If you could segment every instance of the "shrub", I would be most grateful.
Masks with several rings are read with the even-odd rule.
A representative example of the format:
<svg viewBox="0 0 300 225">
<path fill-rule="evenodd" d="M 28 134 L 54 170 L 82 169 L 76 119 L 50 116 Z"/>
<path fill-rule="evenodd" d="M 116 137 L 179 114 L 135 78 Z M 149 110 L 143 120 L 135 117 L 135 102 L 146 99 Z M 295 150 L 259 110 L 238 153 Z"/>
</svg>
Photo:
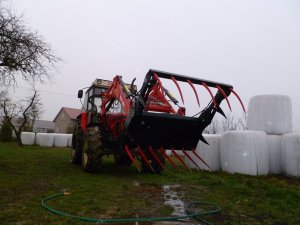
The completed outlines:
<svg viewBox="0 0 300 225">
<path fill-rule="evenodd" d="M 2 124 L 2 126 L 0 132 L 0 140 L 3 142 L 8 142 L 12 141 L 12 129 L 9 123 L 5 120 L 4 120 Z"/>
</svg>

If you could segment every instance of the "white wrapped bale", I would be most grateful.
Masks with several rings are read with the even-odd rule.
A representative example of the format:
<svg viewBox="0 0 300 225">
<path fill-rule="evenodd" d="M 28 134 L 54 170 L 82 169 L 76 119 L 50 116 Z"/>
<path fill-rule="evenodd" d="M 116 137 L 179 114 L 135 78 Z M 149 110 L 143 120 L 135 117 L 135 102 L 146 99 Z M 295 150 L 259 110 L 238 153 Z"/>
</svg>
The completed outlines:
<svg viewBox="0 0 300 225">
<path fill-rule="evenodd" d="M 21 141 L 23 145 L 34 145 L 35 143 L 35 133 L 29 132 L 22 132 L 21 135 Z"/>
<path fill-rule="evenodd" d="M 211 167 L 213 171 L 220 171 L 221 166 L 220 163 L 220 145 L 221 135 L 215 134 L 204 134 L 204 138 L 206 139 L 209 144 L 209 145 L 206 144 L 201 141 L 199 141 L 197 146 L 196 149 L 196 153 L 201 156 L 202 159 Z M 206 165 L 191 152 L 187 152 L 189 155 L 196 163 L 201 169 L 206 170 L 210 170 Z M 186 157 L 185 159 L 186 163 L 189 167 L 190 168 L 197 168 L 191 160 L 190 160 Z"/>
<path fill-rule="evenodd" d="M 265 132 L 259 131 L 231 131 L 222 135 L 220 146 L 220 150 L 221 166 L 222 170 L 231 173 L 238 173 L 250 175 L 267 175 L 269 171 L 269 158 Z"/>
<path fill-rule="evenodd" d="M 281 166 L 281 152 L 282 146 L 281 148 L 282 135 L 267 135 L 267 141 L 269 156 L 269 170 L 270 174 L 281 174 L 282 171 Z"/>
<path fill-rule="evenodd" d="M 67 147 L 68 145 L 68 134 L 63 134 L 55 133 L 54 136 L 54 147 Z"/>
<path fill-rule="evenodd" d="M 285 95 L 259 95 L 251 98 L 249 102 L 247 116 L 247 126 L 249 130 L 264 131 L 268 134 L 283 134 L 288 133 L 292 131 L 292 107 L 291 98 Z"/>
<path fill-rule="evenodd" d="M 300 177 L 300 135 L 299 133 L 297 134 L 289 134 L 283 135 L 282 140 L 282 150 L 281 154 L 282 158 L 282 168 L 284 173 L 289 176 L 293 176 Z"/>
<path fill-rule="evenodd" d="M 54 134 L 52 133 L 37 133 L 36 136 L 36 144 L 43 147 L 53 147 L 54 143 Z"/>
<path fill-rule="evenodd" d="M 73 134 L 66 134 L 68 138 L 67 148 L 68 147 L 72 147 L 72 140 Z"/>
</svg>

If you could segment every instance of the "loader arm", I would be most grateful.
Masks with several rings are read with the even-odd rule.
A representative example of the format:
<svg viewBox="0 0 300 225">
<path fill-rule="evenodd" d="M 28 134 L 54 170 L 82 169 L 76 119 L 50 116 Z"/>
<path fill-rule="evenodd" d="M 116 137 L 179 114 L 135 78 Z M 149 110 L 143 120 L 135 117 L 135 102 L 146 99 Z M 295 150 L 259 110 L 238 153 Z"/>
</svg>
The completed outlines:
<svg viewBox="0 0 300 225">
<path fill-rule="evenodd" d="M 225 99 L 230 109 L 232 108 L 228 100 L 228 96 L 233 93 L 233 89 L 232 85 L 201 79 L 170 73 L 150 69 L 146 76 L 143 85 L 138 94 L 135 100 L 135 107 L 131 109 L 130 114 L 127 118 L 125 128 L 132 146 L 136 144 L 144 147 L 151 146 L 155 148 L 163 147 L 169 149 L 173 148 L 190 150 L 195 149 L 199 139 L 208 144 L 202 135 L 203 131 L 211 122 L 216 112 L 226 116 L 220 106 L 221 102 Z M 176 109 L 166 109 L 173 106 L 167 104 L 166 95 L 179 109 L 177 112 L 184 108 L 179 106 L 177 100 L 171 96 L 163 86 L 160 78 L 172 80 L 176 85 L 183 101 L 182 92 L 178 82 L 187 82 L 194 91 L 199 106 L 200 108 L 200 102 L 195 85 L 200 85 L 210 92 L 212 99 L 208 105 L 200 112 L 198 117 L 190 117 L 183 114 L 176 113 Z M 218 89 L 214 97 L 210 88 Z M 160 102 L 160 106 L 157 104 L 155 109 L 152 102 Z"/>
</svg>

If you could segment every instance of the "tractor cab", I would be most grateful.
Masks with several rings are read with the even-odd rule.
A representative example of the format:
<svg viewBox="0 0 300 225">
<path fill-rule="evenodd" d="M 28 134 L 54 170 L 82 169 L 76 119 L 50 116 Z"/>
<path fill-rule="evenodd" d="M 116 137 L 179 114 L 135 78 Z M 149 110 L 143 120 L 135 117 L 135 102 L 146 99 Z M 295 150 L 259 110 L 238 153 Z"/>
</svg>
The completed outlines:
<svg viewBox="0 0 300 225">
<path fill-rule="evenodd" d="M 92 84 L 87 90 L 85 93 L 85 95 L 83 105 L 83 111 L 88 112 L 99 114 L 101 110 L 101 106 L 102 100 L 101 95 L 106 92 L 109 87 L 111 86 L 112 82 L 112 81 L 100 79 L 96 79 Z M 79 90 L 78 93 L 78 98 L 80 98 L 80 100 L 83 96 L 83 90 Z"/>
</svg>

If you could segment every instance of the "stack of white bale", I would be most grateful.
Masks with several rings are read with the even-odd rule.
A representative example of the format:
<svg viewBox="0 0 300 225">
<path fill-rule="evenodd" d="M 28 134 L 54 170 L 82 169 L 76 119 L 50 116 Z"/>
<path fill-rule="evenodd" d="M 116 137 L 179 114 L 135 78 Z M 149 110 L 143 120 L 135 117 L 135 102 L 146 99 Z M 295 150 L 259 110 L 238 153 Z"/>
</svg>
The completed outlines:
<svg viewBox="0 0 300 225">
<path fill-rule="evenodd" d="M 35 143 L 35 133 L 31 132 L 22 132 L 21 135 L 21 141 L 23 145 L 34 145 Z"/>
<path fill-rule="evenodd" d="M 21 141 L 23 145 L 33 145 L 35 144 L 44 147 L 72 147 L 72 139 L 73 135 L 71 134 L 48 133 L 36 133 L 36 134 L 32 132 L 22 132 L 21 135 Z"/>
<path fill-rule="evenodd" d="M 215 171 L 222 169 L 224 171 L 231 173 L 238 173 L 252 175 L 283 174 L 300 177 L 300 134 L 292 134 L 292 105 L 290 97 L 283 95 L 259 95 L 251 98 L 249 102 L 247 116 L 247 131 L 235 131 L 227 132 L 221 136 L 219 135 L 204 135 L 210 145 L 207 145 L 199 141 L 196 151 Z M 198 164 L 201 169 L 208 170 L 207 166 L 203 163 L 193 154 L 189 153 L 192 159 Z M 198 168 L 189 160 L 186 156 L 186 163 L 191 168 Z"/>
<path fill-rule="evenodd" d="M 300 134 L 292 134 L 292 105 L 290 97 L 283 95 L 259 95 L 251 98 L 249 103 L 247 117 L 247 126 L 249 130 L 264 131 L 267 135 L 266 141 L 269 154 L 269 168 L 271 174 L 279 174 L 283 173 L 292 176 L 300 176 Z"/>
<path fill-rule="evenodd" d="M 196 149 L 196 153 L 210 166 L 210 168 L 202 162 L 198 157 L 191 152 L 187 152 L 189 155 L 193 160 L 200 168 L 201 169 L 206 170 L 210 170 L 211 167 L 213 171 L 220 171 L 221 166 L 220 165 L 220 145 L 221 135 L 215 134 L 204 134 L 204 138 L 206 139 L 209 144 L 209 145 L 206 144 L 201 141 L 199 141 L 197 146 Z M 191 168 L 197 169 L 199 167 L 196 167 L 192 161 L 187 158 L 189 157 L 185 157 L 185 161 L 187 165 Z"/>
</svg>

